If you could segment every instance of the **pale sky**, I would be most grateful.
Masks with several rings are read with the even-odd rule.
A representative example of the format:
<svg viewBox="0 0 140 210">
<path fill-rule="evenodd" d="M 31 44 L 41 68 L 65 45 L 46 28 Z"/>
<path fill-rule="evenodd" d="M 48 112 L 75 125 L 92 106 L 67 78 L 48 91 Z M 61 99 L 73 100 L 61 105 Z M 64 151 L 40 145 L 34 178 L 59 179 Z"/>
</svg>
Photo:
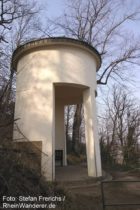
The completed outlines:
<svg viewBox="0 0 140 210">
<path fill-rule="evenodd" d="M 38 2 L 41 6 L 42 4 L 44 9 L 45 6 L 46 10 L 46 16 L 49 16 L 49 18 L 54 17 L 56 17 L 62 14 L 66 4 L 66 0 L 41 0 Z"/>
<path fill-rule="evenodd" d="M 65 7 L 66 1 L 67 0 L 44 0 L 44 1 L 49 3 L 47 3 L 48 5 L 48 13 L 50 17 L 52 16 L 56 16 L 61 15 Z"/>
</svg>

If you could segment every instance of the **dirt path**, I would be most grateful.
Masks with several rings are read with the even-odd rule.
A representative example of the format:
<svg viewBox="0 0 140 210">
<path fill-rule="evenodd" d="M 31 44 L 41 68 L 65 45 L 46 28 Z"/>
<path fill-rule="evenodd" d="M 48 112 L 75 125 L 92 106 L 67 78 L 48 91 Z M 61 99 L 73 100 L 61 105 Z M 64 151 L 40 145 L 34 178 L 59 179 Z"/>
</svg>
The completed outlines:
<svg viewBox="0 0 140 210">
<path fill-rule="evenodd" d="M 82 181 L 80 182 L 73 182 L 65 184 L 65 188 L 70 196 L 71 198 L 71 204 L 68 209 L 73 210 L 102 210 L 102 205 L 101 192 L 100 181 L 92 182 L 94 181 L 90 181 L 86 182 Z M 140 182 L 138 183 L 121 183 L 105 184 L 104 189 L 106 202 L 111 203 L 140 203 Z M 131 172 L 111 172 L 112 175 L 114 180 L 140 180 L 140 176 L 139 172 L 129 171 Z M 105 209 L 107 210 L 140 210 L 140 206 L 128 206 L 124 207 L 109 207 Z"/>
</svg>

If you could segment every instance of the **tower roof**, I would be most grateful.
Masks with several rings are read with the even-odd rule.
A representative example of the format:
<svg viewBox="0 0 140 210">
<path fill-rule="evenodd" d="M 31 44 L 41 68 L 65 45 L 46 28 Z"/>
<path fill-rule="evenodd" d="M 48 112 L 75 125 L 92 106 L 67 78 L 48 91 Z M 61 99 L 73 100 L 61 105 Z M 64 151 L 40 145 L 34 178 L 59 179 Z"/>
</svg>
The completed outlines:
<svg viewBox="0 0 140 210">
<path fill-rule="evenodd" d="M 61 45 L 66 46 L 76 46 L 82 49 L 84 49 L 88 51 L 92 54 L 93 54 L 96 59 L 97 63 L 97 72 L 101 65 L 101 57 L 98 51 L 91 45 L 84 41 L 79 41 L 81 40 L 71 38 L 63 37 L 50 37 L 52 38 L 47 38 L 34 40 L 26 43 L 18 47 L 14 52 L 12 58 L 12 67 L 15 71 L 16 70 L 18 61 L 22 56 L 34 50 L 36 50 L 40 48 L 46 48 L 50 46 L 57 46 Z"/>
</svg>

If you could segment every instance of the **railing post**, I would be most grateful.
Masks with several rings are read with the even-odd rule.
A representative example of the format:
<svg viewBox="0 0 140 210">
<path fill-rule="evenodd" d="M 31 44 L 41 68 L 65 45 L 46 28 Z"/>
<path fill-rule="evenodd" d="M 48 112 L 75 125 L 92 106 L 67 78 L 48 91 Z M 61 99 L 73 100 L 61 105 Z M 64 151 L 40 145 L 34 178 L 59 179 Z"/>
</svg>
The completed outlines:
<svg viewBox="0 0 140 210">
<path fill-rule="evenodd" d="M 101 190 L 102 204 L 102 209 L 105 210 L 106 209 L 104 196 L 104 192 L 103 185 L 105 183 L 101 182 Z"/>
</svg>

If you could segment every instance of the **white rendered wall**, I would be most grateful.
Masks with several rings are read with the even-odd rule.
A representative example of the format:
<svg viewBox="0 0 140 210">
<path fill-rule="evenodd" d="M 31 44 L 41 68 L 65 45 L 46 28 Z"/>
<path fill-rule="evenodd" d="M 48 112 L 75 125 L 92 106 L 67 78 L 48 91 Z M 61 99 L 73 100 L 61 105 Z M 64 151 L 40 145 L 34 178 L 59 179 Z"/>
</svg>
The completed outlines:
<svg viewBox="0 0 140 210">
<path fill-rule="evenodd" d="M 97 123 L 96 108 L 95 97 L 95 93 L 91 90 L 93 89 L 88 89 L 84 91 L 84 98 L 83 102 L 84 106 L 84 110 L 85 128 L 86 145 L 87 154 L 88 154 L 87 158 L 88 168 L 88 175 L 92 177 L 98 177 L 102 176 L 101 165 L 101 161 L 99 144 L 98 137 Z"/>
<path fill-rule="evenodd" d="M 17 122 L 19 128 L 26 137 L 31 141 L 42 141 L 42 147 L 43 151 L 42 158 L 42 173 L 46 176 L 47 180 L 51 180 L 55 178 L 55 162 L 54 158 L 55 150 L 55 143 L 57 149 L 58 147 L 57 142 L 55 142 L 55 100 L 54 83 L 71 83 L 79 85 L 83 85 L 89 87 L 92 95 L 95 93 L 96 87 L 96 60 L 91 52 L 75 46 L 70 47 L 63 46 L 49 46 L 48 49 L 41 49 L 29 53 L 20 58 L 17 67 L 17 91 L 16 96 L 15 119 L 20 118 Z M 88 160 L 89 176 L 101 176 L 101 170 L 100 157 L 95 158 L 95 155 L 99 155 L 99 143 L 97 137 L 97 131 L 96 122 L 93 129 L 94 121 L 96 117 L 95 102 L 95 96 L 90 96 L 90 102 L 86 102 L 88 96 L 84 95 L 84 100 L 86 116 L 87 136 L 87 141 L 90 146 L 87 146 L 93 161 Z M 20 135 L 16 131 L 14 134 L 14 139 L 18 139 Z"/>
</svg>

